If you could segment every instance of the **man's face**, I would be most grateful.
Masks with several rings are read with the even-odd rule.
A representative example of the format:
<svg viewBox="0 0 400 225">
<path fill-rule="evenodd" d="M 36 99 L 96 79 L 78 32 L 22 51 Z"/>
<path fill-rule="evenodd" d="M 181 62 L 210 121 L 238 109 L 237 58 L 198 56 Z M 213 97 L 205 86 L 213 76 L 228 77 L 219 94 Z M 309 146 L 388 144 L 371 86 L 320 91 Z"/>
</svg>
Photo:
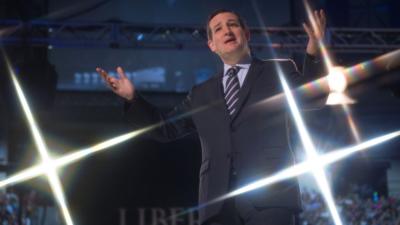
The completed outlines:
<svg viewBox="0 0 400 225">
<path fill-rule="evenodd" d="M 221 58 L 238 56 L 239 57 L 248 51 L 249 31 L 241 26 L 239 21 L 236 15 L 232 13 L 228 12 L 224 12 L 219 14 L 212 18 L 209 24 L 211 31 L 212 37 L 208 41 L 208 45 L 210 49 L 221 57 Z"/>
</svg>

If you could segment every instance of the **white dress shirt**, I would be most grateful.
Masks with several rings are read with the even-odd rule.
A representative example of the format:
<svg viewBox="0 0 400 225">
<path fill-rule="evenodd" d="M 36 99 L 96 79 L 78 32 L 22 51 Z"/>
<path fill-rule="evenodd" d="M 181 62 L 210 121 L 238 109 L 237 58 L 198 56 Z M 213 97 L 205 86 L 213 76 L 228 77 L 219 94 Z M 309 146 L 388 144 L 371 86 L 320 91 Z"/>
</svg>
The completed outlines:
<svg viewBox="0 0 400 225">
<path fill-rule="evenodd" d="M 250 60 L 248 60 L 248 61 L 234 65 L 240 67 L 240 70 L 239 70 L 237 75 L 239 80 L 239 84 L 241 88 L 242 87 L 250 67 Z M 224 64 L 224 73 L 222 81 L 223 83 L 223 88 L 225 94 L 226 88 L 226 84 L 228 77 L 226 73 L 232 66 L 233 65 Z"/>
</svg>

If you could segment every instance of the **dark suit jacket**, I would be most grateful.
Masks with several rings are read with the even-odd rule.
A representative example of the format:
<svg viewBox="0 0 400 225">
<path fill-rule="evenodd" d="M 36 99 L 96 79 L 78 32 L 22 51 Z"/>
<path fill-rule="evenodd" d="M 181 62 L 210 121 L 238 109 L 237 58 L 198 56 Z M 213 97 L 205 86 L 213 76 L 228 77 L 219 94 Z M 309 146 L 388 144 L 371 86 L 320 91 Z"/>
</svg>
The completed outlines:
<svg viewBox="0 0 400 225">
<path fill-rule="evenodd" d="M 204 203 L 229 192 L 230 169 L 234 168 L 237 172 L 237 187 L 263 177 L 268 176 L 294 163 L 296 158 L 289 147 L 288 130 L 288 119 L 286 105 L 282 106 L 265 105 L 254 110 L 250 110 L 254 104 L 282 92 L 281 86 L 275 65 L 280 65 L 285 76 L 292 86 L 297 85 L 308 76 L 309 80 L 315 77 L 321 71 L 319 63 L 314 63 L 310 57 L 306 57 L 304 67 L 305 76 L 301 76 L 292 60 L 268 60 L 264 61 L 253 59 L 248 73 L 239 93 L 239 100 L 235 114 L 230 118 L 225 104 L 222 85 L 222 73 L 193 88 L 185 100 L 168 115 L 164 115 L 138 95 L 126 109 L 126 116 L 136 127 L 144 127 L 162 121 L 167 122 L 151 134 L 155 138 L 167 140 L 175 139 L 191 132 L 196 131 L 200 139 L 202 150 L 202 160 L 200 172 L 199 204 Z M 296 178 L 264 188 L 244 194 L 243 197 L 248 198 L 255 207 L 287 207 L 296 210 L 302 209 L 298 184 Z M 221 210 L 222 202 L 200 209 L 199 215 L 201 222 L 215 215 Z"/>
</svg>

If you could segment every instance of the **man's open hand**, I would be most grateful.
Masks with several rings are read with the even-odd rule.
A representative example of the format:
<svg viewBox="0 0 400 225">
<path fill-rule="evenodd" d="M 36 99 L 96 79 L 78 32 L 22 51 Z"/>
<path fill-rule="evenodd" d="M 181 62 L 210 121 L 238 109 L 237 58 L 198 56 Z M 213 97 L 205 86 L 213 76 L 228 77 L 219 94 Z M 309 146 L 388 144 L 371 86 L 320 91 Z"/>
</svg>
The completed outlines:
<svg viewBox="0 0 400 225">
<path fill-rule="evenodd" d="M 121 67 L 117 67 L 116 71 L 117 71 L 119 78 L 112 77 L 108 75 L 106 71 L 101 68 L 97 67 L 96 70 L 101 76 L 106 83 L 111 89 L 112 91 L 121 97 L 129 101 L 133 99 L 134 97 L 135 92 L 135 88 L 132 82 L 126 76 L 124 71 Z"/>
<path fill-rule="evenodd" d="M 306 50 L 308 54 L 316 56 L 318 53 L 319 45 L 318 47 L 318 42 L 324 38 L 326 26 L 326 18 L 325 14 L 323 10 L 317 10 L 313 12 L 313 17 L 315 21 L 315 26 L 311 26 L 311 27 L 305 23 L 303 23 L 304 30 L 305 30 L 307 34 L 309 39 Z"/>
</svg>

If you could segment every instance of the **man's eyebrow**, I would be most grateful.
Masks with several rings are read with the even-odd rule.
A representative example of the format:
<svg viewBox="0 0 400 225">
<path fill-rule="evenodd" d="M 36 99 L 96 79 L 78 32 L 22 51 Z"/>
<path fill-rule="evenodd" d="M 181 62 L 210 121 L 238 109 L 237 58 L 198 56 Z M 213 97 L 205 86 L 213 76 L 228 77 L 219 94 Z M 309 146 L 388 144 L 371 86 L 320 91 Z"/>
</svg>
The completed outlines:
<svg viewBox="0 0 400 225">
<path fill-rule="evenodd" d="M 221 22 L 218 22 L 217 24 L 212 27 L 215 28 L 221 24 Z"/>
<path fill-rule="evenodd" d="M 236 19 L 228 19 L 228 22 L 240 22 Z"/>
<path fill-rule="evenodd" d="M 236 19 L 228 19 L 227 22 L 234 22 L 238 23 L 240 22 Z M 214 29 L 220 25 L 221 25 L 221 22 L 218 22 L 217 24 L 213 26 Z"/>
</svg>

